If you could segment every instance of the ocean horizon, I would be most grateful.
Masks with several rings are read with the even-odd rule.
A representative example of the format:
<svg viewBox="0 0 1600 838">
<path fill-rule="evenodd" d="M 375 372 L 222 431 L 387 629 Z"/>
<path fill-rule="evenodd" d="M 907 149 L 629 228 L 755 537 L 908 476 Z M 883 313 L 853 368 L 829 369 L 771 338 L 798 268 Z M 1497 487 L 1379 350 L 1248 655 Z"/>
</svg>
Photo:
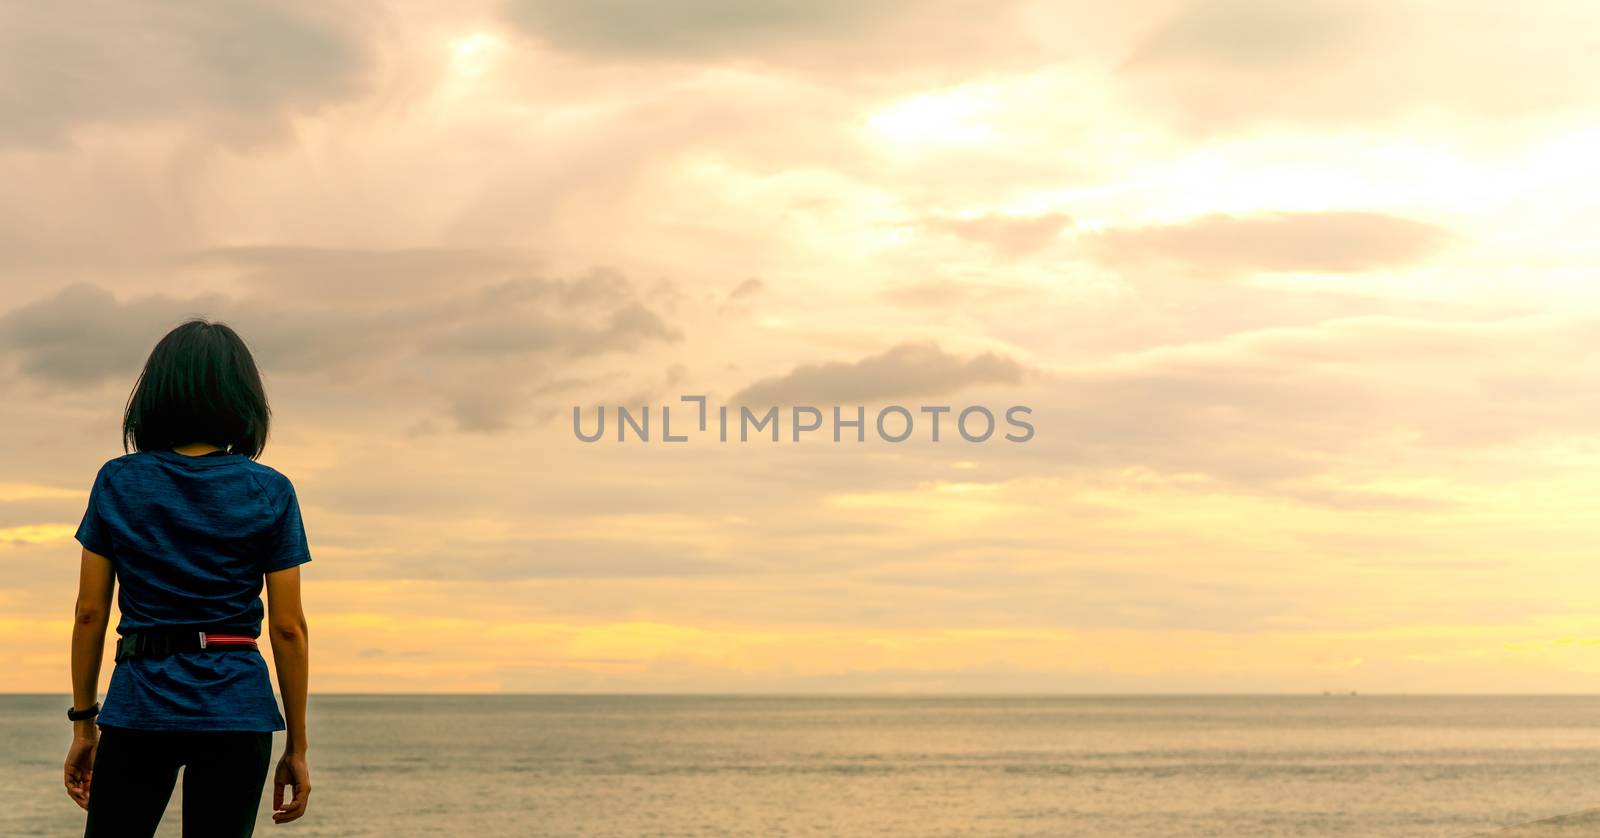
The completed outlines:
<svg viewBox="0 0 1600 838">
<path fill-rule="evenodd" d="M 1466 836 L 1600 806 L 1591 778 L 1600 773 L 1600 699 L 1585 695 L 1344 694 L 1001 694 L 637 693 L 405 694 L 317 693 L 310 696 L 310 756 L 315 792 L 308 816 L 286 828 L 270 823 L 270 785 L 264 794 L 258 836 L 287 828 L 302 836 L 423 835 L 506 836 L 542 835 L 1277 836 Z M 0 738 L 9 748 L 0 776 L 19 804 L 0 810 L 0 834 L 23 836 L 82 834 L 83 815 L 62 790 L 60 772 L 71 729 L 60 717 L 67 694 L 0 694 Z M 158 835 L 180 835 L 181 777 Z"/>
</svg>

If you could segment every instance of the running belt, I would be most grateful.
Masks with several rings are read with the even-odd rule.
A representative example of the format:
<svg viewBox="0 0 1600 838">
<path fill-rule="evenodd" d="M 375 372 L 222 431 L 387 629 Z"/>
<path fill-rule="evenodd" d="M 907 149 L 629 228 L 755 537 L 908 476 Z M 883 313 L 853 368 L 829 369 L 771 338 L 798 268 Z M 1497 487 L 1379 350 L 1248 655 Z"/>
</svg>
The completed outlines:
<svg viewBox="0 0 1600 838">
<path fill-rule="evenodd" d="M 258 649 L 256 638 L 236 633 L 207 631 L 196 628 L 180 629 L 163 629 L 132 632 L 122 635 L 117 642 L 115 660 L 138 657 L 160 657 L 179 652 L 195 652 L 205 650 L 251 651 Z"/>
</svg>

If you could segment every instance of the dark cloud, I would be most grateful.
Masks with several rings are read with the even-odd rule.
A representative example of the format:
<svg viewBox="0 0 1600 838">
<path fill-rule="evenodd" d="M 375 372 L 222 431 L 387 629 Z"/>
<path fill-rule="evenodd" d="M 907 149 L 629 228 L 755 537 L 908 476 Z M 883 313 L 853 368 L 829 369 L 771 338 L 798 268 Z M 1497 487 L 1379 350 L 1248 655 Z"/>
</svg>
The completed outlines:
<svg viewBox="0 0 1600 838">
<path fill-rule="evenodd" d="M 838 75 L 868 74 L 881 79 L 892 76 L 927 83 L 960 78 L 980 66 L 990 71 L 1026 65 L 1037 60 L 1035 42 L 1024 35 L 1015 19 L 1019 3 L 972 0 L 883 0 L 869 3 L 852 0 L 765 0 L 756 4 L 739 0 L 683 0 L 669 4 L 644 0 L 508 0 L 502 7 L 505 20 L 548 48 L 610 59 L 760 64 Z"/>
<path fill-rule="evenodd" d="M 672 5 L 636 0 L 512 0 L 505 5 L 506 16 L 520 27 L 567 48 L 634 54 L 715 56 L 775 46 L 789 41 L 840 37 L 881 25 L 913 4 L 902 2 L 860 3 L 849 0 L 768 0 L 759 4 L 734 0 L 682 0 Z"/>
<path fill-rule="evenodd" d="M 1020 382 L 1025 368 L 1015 360 L 991 353 L 964 358 L 944 352 L 933 342 L 899 345 L 884 352 L 852 362 L 832 362 L 802 365 L 782 376 L 757 381 L 734 394 L 729 403 L 753 405 L 832 404 L 848 405 L 877 403 L 893 398 L 942 396 L 975 385 Z"/>
<path fill-rule="evenodd" d="M 1239 216 L 1217 213 L 1174 224 L 1111 229 L 1082 236 L 1080 240 L 1087 254 L 1098 263 L 1118 269 L 1170 268 L 1199 278 L 1224 278 L 1258 272 L 1350 273 L 1415 264 L 1429 257 L 1449 240 L 1450 233 L 1432 224 L 1376 212 L 1334 211 L 1326 212 L 1286 212 Z"/>
<path fill-rule="evenodd" d="M 10 3 L 0 15 L 0 145 L 60 144 L 79 126 L 177 118 L 210 129 L 210 135 L 247 145 L 278 133 L 286 114 L 314 109 L 358 95 L 364 90 L 369 61 L 365 15 L 372 8 L 350 3 L 282 3 L 253 0 L 136 5 L 101 0 L 66 4 Z"/>
<path fill-rule="evenodd" d="M 616 270 L 596 269 L 572 278 L 521 277 L 452 287 L 448 271 L 434 277 L 434 286 L 453 289 L 449 296 L 384 294 L 384 271 L 350 275 L 348 284 L 320 294 L 316 281 L 296 281 L 283 293 L 259 292 L 233 296 L 211 292 L 186 298 L 152 295 L 120 299 L 103 287 L 79 283 L 0 315 L 0 358 L 11 357 L 29 379 L 52 387 L 88 388 L 116 378 L 131 384 L 150 348 L 168 330 L 192 315 L 225 322 L 239 330 L 268 377 L 289 376 L 366 389 L 366 401 L 375 404 L 417 397 L 444 402 L 458 429 L 487 432 L 506 431 L 537 394 L 552 382 L 595 379 L 596 370 L 571 366 L 682 339 L 681 332 L 642 300 L 641 293 Z M 332 265 L 319 264 L 303 250 L 286 254 L 288 263 L 307 264 L 307 275 L 329 280 L 343 263 L 382 267 L 393 254 L 332 253 Z M 478 263 L 472 254 L 457 260 L 438 253 L 423 264 Z M 252 286 L 271 285 L 259 276 Z"/>
<path fill-rule="evenodd" d="M 1138 43 L 1123 65 L 1123 69 L 1138 72 L 1165 67 L 1199 64 L 1228 65 L 1269 70 L 1312 61 L 1338 57 L 1340 52 L 1359 47 L 1372 28 L 1379 25 L 1381 9 L 1364 2 L 1313 0 L 1291 3 L 1266 2 L 1262 0 L 1212 0 L 1204 3 L 1192 3 L 1153 29 Z"/>
<path fill-rule="evenodd" d="M 209 292 L 186 298 L 157 294 L 120 299 L 107 288 L 87 283 L 73 283 L 51 296 L 0 315 L 0 353 L 14 357 L 27 377 L 50 386 L 91 387 L 115 377 L 131 382 L 158 338 L 190 316 L 222 321 L 237 327 L 261 365 L 277 373 L 304 373 L 334 370 L 381 355 L 407 341 L 411 327 L 428 319 L 421 311 L 375 309 L 369 312 L 345 312 L 317 305 L 315 300 L 241 297 Z"/>
<path fill-rule="evenodd" d="M 995 213 L 976 217 L 934 216 L 924 220 L 923 225 L 926 229 L 949 234 L 964 240 L 986 245 L 997 255 L 1006 259 L 1015 259 L 1030 255 L 1044 249 L 1056 240 L 1062 229 L 1070 222 L 1067 215 L 1059 213 L 1046 213 L 1031 215 L 1012 215 Z"/>
<path fill-rule="evenodd" d="M 533 353 L 555 353 L 578 356 L 634 350 L 649 342 L 679 340 L 683 335 L 635 298 L 635 291 L 621 275 L 612 271 L 597 271 L 573 280 L 525 279 L 509 281 L 485 288 L 465 306 L 477 313 L 471 319 L 447 326 L 423 344 L 424 351 L 500 358 Z"/>
<path fill-rule="evenodd" d="M 109 377 L 136 373 L 159 336 L 186 318 L 226 306 L 228 298 L 213 294 L 181 299 L 165 295 L 151 295 L 122 303 L 110 290 L 95 285 L 79 283 L 68 286 L 49 298 L 20 306 L 0 316 L 0 352 L 15 358 L 22 372 L 33 379 L 57 386 L 74 387 L 95 384 Z"/>
</svg>

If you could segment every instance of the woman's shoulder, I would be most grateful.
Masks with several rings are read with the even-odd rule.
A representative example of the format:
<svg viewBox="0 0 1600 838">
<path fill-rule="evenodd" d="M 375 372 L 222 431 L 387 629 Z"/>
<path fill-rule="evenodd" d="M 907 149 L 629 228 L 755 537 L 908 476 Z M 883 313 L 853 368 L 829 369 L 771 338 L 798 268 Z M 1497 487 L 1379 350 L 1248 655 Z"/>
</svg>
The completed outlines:
<svg viewBox="0 0 1600 838">
<path fill-rule="evenodd" d="M 292 482 L 289 477 L 279 470 L 270 465 L 241 456 L 239 459 L 243 467 L 254 474 L 282 484 L 288 484 Z"/>
<path fill-rule="evenodd" d="M 295 491 L 292 480 L 286 475 L 272 466 L 244 457 L 239 457 L 241 467 L 255 484 L 257 488 L 272 506 L 277 507 L 283 502 L 286 496 L 292 495 Z"/>
<path fill-rule="evenodd" d="M 136 463 L 142 455 L 138 451 L 121 455 L 104 461 L 97 470 L 95 481 L 110 480 L 131 464 Z"/>
</svg>

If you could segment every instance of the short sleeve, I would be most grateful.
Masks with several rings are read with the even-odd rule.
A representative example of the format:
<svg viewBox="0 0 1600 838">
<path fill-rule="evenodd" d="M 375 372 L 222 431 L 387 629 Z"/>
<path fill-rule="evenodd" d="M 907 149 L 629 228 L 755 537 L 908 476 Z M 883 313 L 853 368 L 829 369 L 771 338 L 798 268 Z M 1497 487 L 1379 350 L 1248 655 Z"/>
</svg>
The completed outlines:
<svg viewBox="0 0 1600 838">
<path fill-rule="evenodd" d="M 277 524 L 272 530 L 273 536 L 270 542 L 263 568 L 265 573 L 287 569 L 311 561 L 311 557 L 295 490 L 292 484 L 285 481 L 286 487 Z"/>
<path fill-rule="evenodd" d="M 76 540 L 87 550 L 109 559 L 114 558 L 114 547 L 108 520 L 107 504 L 109 492 L 107 488 L 109 466 L 104 464 L 97 474 L 91 489 L 86 509 L 75 535 Z"/>
</svg>

